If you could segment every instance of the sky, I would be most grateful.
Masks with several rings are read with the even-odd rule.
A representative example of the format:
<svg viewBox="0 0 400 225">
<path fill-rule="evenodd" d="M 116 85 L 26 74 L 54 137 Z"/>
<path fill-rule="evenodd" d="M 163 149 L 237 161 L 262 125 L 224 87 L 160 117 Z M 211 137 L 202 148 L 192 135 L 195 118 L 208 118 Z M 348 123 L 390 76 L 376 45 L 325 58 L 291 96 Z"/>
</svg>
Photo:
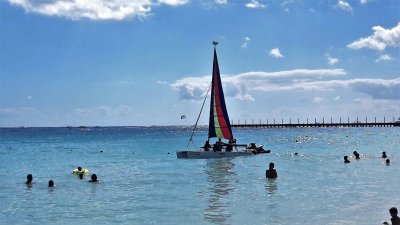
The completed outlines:
<svg viewBox="0 0 400 225">
<path fill-rule="evenodd" d="M 328 121 L 366 120 L 391 121 L 400 117 L 400 1 L 395 0 L 38 0 L 0 0 L 0 127 L 115 126 L 191 125 L 195 123 L 211 80 L 213 49 L 212 41 L 218 41 L 217 51 L 227 107 L 231 121 L 235 123 L 283 122 Z M 209 103 L 207 103 L 199 124 L 207 124 Z"/>
</svg>

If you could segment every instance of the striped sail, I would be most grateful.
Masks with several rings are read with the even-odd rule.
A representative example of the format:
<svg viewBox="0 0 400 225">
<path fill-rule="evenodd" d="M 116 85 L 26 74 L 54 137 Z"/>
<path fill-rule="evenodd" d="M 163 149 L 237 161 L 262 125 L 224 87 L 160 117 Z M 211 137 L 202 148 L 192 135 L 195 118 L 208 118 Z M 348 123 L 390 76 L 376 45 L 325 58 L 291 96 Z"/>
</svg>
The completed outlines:
<svg viewBox="0 0 400 225">
<path fill-rule="evenodd" d="M 209 132 L 208 138 L 212 138 L 213 137 L 229 139 L 233 139 L 233 137 L 230 123 L 229 118 L 226 107 L 222 85 L 221 81 L 219 68 L 216 50 L 214 47 L 213 71 L 212 76 L 211 98 L 210 105 Z"/>
</svg>

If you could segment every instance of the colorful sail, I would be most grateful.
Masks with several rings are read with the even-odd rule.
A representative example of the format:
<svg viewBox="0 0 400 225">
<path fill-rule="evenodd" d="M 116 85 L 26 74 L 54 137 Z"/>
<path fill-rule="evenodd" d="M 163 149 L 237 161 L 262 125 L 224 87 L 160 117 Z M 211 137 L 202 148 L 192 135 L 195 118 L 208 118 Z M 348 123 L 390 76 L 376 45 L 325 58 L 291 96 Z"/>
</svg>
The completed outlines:
<svg viewBox="0 0 400 225">
<path fill-rule="evenodd" d="M 209 129 L 209 133 L 208 137 L 211 138 L 213 137 L 229 139 L 233 139 L 233 137 L 230 123 L 229 118 L 226 107 L 222 85 L 221 81 L 219 68 L 216 50 L 214 47 L 214 54 L 213 67 L 212 80 L 211 95 L 210 108 Z"/>
</svg>

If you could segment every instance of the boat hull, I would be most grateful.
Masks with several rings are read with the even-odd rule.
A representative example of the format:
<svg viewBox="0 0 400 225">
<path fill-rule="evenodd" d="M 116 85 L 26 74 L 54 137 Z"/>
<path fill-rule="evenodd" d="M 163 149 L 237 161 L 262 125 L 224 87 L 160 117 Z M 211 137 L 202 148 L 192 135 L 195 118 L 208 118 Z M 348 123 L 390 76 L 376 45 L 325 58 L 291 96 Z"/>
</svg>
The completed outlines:
<svg viewBox="0 0 400 225">
<path fill-rule="evenodd" d="M 177 158 L 188 159 L 199 159 L 218 158 L 230 157 L 247 156 L 251 156 L 255 154 L 251 151 L 234 151 L 230 152 L 224 151 L 177 151 L 176 154 L 177 154 Z"/>
</svg>

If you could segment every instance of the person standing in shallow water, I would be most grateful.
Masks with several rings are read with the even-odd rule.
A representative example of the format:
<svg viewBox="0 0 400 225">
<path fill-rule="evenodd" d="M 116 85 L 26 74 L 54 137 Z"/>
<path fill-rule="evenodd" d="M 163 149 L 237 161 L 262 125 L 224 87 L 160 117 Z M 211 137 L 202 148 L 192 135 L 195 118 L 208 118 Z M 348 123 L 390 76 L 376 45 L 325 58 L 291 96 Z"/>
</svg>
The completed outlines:
<svg viewBox="0 0 400 225">
<path fill-rule="evenodd" d="M 97 179 L 97 175 L 96 174 L 92 174 L 91 176 L 91 180 L 88 182 L 95 182 L 93 183 L 97 182 L 101 182 Z"/>
<path fill-rule="evenodd" d="M 32 174 L 28 174 L 27 177 L 26 185 L 27 184 L 29 185 L 32 184 L 33 177 Z"/>
<path fill-rule="evenodd" d="M 355 159 L 360 159 L 360 156 L 358 152 L 356 151 L 353 152 L 353 153 L 355 157 Z"/>
<path fill-rule="evenodd" d="M 396 207 L 393 207 L 389 209 L 389 210 L 391 217 L 391 221 L 392 225 L 400 225 L 400 219 L 397 214 L 398 214 L 398 211 Z"/>
<path fill-rule="evenodd" d="M 267 170 L 266 171 L 266 178 L 269 179 L 274 179 L 278 177 L 276 169 L 274 169 L 274 163 L 271 162 L 269 165 L 269 169 Z"/>
<path fill-rule="evenodd" d="M 54 181 L 53 180 L 49 180 L 48 185 L 48 187 L 54 187 Z"/>
</svg>

